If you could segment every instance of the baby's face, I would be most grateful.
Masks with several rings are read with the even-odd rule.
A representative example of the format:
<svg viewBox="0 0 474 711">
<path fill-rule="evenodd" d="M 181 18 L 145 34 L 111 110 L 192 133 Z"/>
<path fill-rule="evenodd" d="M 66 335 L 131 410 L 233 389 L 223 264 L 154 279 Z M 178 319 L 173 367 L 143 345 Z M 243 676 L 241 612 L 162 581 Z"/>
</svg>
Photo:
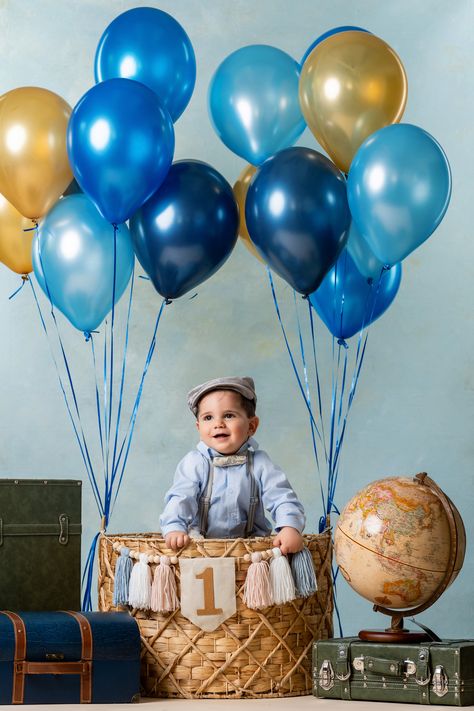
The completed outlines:
<svg viewBox="0 0 474 711">
<path fill-rule="evenodd" d="M 223 454 L 227 455 L 236 453 L 249 437 L 255 433 L 259 422 L 258 417 L 249 417 L 243 407 L 239 394 L 233 391 L 221 390 L 223 391 L 214 391 L 204 396 L 199 403 L 197 425 L 202 441 L 208 446 Z"/>
</svg>

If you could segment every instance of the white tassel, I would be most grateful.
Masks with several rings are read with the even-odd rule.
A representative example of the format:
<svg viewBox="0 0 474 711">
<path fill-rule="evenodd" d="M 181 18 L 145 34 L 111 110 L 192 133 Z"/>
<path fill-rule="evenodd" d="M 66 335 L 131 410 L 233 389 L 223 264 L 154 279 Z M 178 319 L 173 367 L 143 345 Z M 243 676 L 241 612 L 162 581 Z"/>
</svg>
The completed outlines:
<svg viewBox="0 0 474 711">
<path fill-rule="evenodd" d="M 294 582 L 290 566 L 286 557 L 282 555 L 280 548 L 273 548 L 273 557 L 270 563 L 270 582 L 274 604 L 280 605 L 291 601 L 296 598 L 296 594 Z"/>
<path fill-rule="evenodd" d="M 134 566 L 130 577 L 129 588 L 129 603 L 133 608 L 146 610 L 150 608 L 152 578 L 150 568 L 148 564 L 148 555 L 143 553 L 139 557 L 139 561 Z"/>
</svg>

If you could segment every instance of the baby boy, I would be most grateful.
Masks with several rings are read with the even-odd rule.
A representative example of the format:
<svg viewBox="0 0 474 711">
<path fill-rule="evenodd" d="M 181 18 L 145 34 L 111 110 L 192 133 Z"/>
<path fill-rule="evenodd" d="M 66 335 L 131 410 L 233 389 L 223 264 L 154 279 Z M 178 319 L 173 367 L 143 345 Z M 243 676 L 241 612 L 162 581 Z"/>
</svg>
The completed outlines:
<svg viewBox="0 0 474 711">
<path fill-rule="evenodd" d="M 265 516 L 264 510 L 269 512 L 273 520 L 276 534 L 272 545 L 280 548 L 283 554 L 297 552 L 303 548 L 302 532 L 305 524 L 304 510 L 285 475 L 258 446 L 253 437 L 260 421 L 255 412 L 257 398 L 253 380 L 249 377 L 228 377 L 211 380 L 196 387 L 188 393 L 188 404 L 195 417 L 201 440 L 195 449 L 189 452 L 178 465 L 172 486 L 165 496 L 165 508 L 160 518 L 161 529 L 168 547 L 176 550 L 188 544 L 190 534 L 199 534 L 208 538 L 232 538 L 270 535 L 272 528 Z"/>
</svg>

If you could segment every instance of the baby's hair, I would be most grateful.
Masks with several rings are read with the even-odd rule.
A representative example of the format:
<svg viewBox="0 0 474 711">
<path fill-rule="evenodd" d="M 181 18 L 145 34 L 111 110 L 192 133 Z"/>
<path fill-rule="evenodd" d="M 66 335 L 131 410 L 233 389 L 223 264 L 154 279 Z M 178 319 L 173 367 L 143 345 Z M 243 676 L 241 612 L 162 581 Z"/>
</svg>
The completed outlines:
<svg viewBox="0 0 474 711">
<path fill-rule="evenodd" d="M 244 397 L 242 394 L 227 388 L 217 388 L 214 390 L 229 390 L 234 393 L 240 397 L 241 405 L 245 412 L 248 417 L 251 418 L 255 416 L 256 412 L 256 406 L 254 401 Z M 199 416 L 199 409 L 200 401 L 198 401 L 197 407 L 196 420 Z M 204 393 L 207 395 L 208 393 Z"/>
</svg>

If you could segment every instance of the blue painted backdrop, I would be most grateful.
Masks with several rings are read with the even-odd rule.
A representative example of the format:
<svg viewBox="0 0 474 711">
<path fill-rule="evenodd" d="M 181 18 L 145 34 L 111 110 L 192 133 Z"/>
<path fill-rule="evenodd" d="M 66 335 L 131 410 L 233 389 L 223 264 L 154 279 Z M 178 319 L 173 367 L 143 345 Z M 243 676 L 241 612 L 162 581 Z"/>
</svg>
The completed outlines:
<svg viewBox="0 0 474 711">
<path fill-rule="evenodd" d="M 474 248 L 471 223 L 473 134 L 472 47 L 474 4 L 469 0 L 449 4 L 436 0 L 429 3 L 328 0 L 300 0 L 290 8 L 286 0 L 167 0 L 147 3 L 171 13 L 186 29 L 194 46 L 197 63 L 197 86 L 188 108 L 176 124 L 176 157 L 207 160 L 233 183 L 245 164 L 228 151 L 215 134 L 207 115 L 206 94 L 212 73 L 227 54 L 245 44 L 264 43 L 276 46 L 299 59 L 318 34 L 339 25 L 361 25 L 386 40 L 402 58 L 409 80 L 409 98 L 404 120 L 422 126 L 439 140 L 450 160 L 453 173 L 453 197 L 446 218 L 434 236 L 406 260 L 401 289 L 391 309 L 372 327 L 366 358 L 348 432 L 336 500 L 341 507 L 354 492 L 377 477 L 428 471 L 458 505 L 467 527 L 468 551 L 464 570 L 450 590 L 422 619 L 444 636 L 474 636 L 474 623 L 471 611 L 474 588 L 474 471 L 473 467 L 474 379 Z M 258 385 L 261 422 L 258 440 L 288 472 L 309 513 L 308 530 L 315 530 L 321 507 L 305 409 L 298 394 L 281 337 L 263 267 L 239 244 L 223 269 L 198 289 L 198 298 L 175 303 L 165 312 L 156 353 L 146 384 L 129 463 L 111 525 L 115 531 L 156 530 L 162 500 L 176 463 L 196 440 L 193 420 L 185 407 L 185 394 L 192 385 L 209 378 L 230 373 L 252 374 Z M 25 290 L 9 303 L 8 296 L 18 286 L 18 278 L 0 264 L 0 420 L 1 426 L 0 475 L 83 478 L 83 465 L 66 415 L 49 351 L 30 293 Z M 117 14 L 141 3 L 100 0 L 60 3 L 55 0 L 26 0 L 0 3 L 0 34 L 2 41 L 0 92 L 27 85 L 43 86 L 61 94 L 72 106 L 93 83 L 93 56 L 102 31 Z M 139 378 L 160 300 L 148 281 L 137 280 L 129 355 L 130 379 L 125 402 L 127 408 Z M 63 328 L 87 429 L 94 434 L 94 396 L 90 354 L 79 333 Z M 339 602 L 346 635 L 378 623 L 369 603 L 360 599 L 341 580 Z M 84 487 L 85 546 L 98 527 L 96 508 L 88 486 Z M 277 278 L 283 312 L 294 333 L 293 292 Z M 329 348 L 321 346 L 322 372 L 329 373 Z M 307 130 L 298 143 L 319 148 Z"/>
</svg>

